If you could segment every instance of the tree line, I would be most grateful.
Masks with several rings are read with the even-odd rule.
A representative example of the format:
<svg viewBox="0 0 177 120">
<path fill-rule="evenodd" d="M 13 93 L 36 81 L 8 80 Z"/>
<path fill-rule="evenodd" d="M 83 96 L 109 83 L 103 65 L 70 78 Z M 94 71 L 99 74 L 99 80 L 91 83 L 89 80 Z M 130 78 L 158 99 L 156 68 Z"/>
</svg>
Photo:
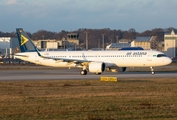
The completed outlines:
<svg viewBox="0 0 177 120">
<path fill-rule="evenodd" d="M 79 43 L 85 45 L 86 41 L 86 31 L 88 34 L 88 47 L 90 48 L 94 48 L 101 47 L 103 43 L 102 38 L 104 34 L 104 42 L 105 46 L 108 44 L 117 42 L 117 40 L 124 39 L 134 40 L 136 37 L 141 36 L 157 36 L 157 41 L 163 41 L 164 39 L 164 33 L 167 32 L 171 32 L 171 30 L 177 31 L 177 29 L 171 27 L 169 28 L 164 29 L 160 28 L 156 28 L 151 30 L 147 30 L 141 33 L 137 32 L 136 31 L 134 28 L 132 28 L 126 31 L 120 30 L 112 30 L 108 28 L 100 29 L 93 29 L 81 28 L 77 30 L 70 32 L 72 31 L 67 31 L 63 30 L 59 32 L 53 32 L 45 30 L 40 30 L 34 33 L 27 32 L 27 33 L 32 40 L 51 39 L 61 40 L 63 37 L 66 38 L 68 33 L 78 33 L 79 35 Z M 7 32 L 1 32 L 0 30 L 0 37 L 16 37 L 16 33 L 14 32 L 9 33 Z"/>
</svg>

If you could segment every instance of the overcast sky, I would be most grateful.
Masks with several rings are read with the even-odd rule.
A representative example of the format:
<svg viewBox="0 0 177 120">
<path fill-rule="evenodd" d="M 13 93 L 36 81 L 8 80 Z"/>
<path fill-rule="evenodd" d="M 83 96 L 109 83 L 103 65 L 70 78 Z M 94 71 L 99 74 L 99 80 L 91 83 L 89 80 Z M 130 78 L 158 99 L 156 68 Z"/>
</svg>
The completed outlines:
<svg viewBox="0 0 177 120">
<path fill-rule="evenodd" d="M 15 31 L 16 28 L 19 27 L 23 28 L 25 31 L 34 32 L 41 30 L 46 30 L 55 32 L 59 32 L 62 30 L 70 31 L 74 30 L 78 30 L 80 28 L 84 28 L 99 29 L 106 28 L 115 29 L 128 30 L 133 27 L 137 32 L 142 32 L 146 30 L 151 30 L 155 28 L 167 28 L 172 27 L 177 28 L 177 0 L 0 0 L 0 31 L 5 32 L 10 32 Z"/>
</svg>

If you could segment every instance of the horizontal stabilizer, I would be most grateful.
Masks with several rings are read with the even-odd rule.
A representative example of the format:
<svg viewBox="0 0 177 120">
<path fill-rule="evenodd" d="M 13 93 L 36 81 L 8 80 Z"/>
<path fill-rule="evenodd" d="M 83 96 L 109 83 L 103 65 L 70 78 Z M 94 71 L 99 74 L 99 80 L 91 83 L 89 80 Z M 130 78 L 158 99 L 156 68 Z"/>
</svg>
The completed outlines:
<svg viewBox="0 0 177 120">
<path fill-rule="evenodd" d="M 30 57 L 27 55 L 21 55 L 15 54 L 15 56 L 24 57 Z"/>
</svg>

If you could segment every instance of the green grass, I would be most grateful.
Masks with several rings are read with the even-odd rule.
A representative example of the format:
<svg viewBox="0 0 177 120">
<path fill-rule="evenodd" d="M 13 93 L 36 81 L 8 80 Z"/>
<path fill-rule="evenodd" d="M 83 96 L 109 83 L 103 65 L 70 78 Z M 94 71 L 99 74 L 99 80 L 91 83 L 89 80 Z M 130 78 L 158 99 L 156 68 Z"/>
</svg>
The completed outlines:
<svg viewBox="0 0 177 120">
<path fill-rule="evenodd" d="M 101 82 L 98 80 L 69 80 L 61 81 L 63 80 L 30 81 L 18 81 L 0 82 L 0 119 L 11 120 L 17 120 L 46 119 L 57 119 L 79 120 L 77 119 L 86 120 L 135 120 L 140 119 L 173 120 L 177 119 L 177 78 L 172 78 L 166 79 L 157 78 L 153 79 L 121 79 L 116 82 Z"/>
</svg>

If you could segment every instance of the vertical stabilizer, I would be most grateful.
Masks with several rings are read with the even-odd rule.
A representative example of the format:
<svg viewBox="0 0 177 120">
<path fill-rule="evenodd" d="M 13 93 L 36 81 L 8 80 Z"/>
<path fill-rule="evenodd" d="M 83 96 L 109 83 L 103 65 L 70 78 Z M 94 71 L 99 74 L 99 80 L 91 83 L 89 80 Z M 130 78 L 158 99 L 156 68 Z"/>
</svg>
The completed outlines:
<svg viewBox="0 0 177 120">
<path fill-rule="evenodd" d="M 31 40 L 28 35 L 24 32 L 22 28 L 17 28 L 16 31 L 18 38 L 19 43 L 21 52 L 26 52 L 29 51 L 27 52 L 34 51 L 38 51 L 36 47 Z"/>
</svg>

